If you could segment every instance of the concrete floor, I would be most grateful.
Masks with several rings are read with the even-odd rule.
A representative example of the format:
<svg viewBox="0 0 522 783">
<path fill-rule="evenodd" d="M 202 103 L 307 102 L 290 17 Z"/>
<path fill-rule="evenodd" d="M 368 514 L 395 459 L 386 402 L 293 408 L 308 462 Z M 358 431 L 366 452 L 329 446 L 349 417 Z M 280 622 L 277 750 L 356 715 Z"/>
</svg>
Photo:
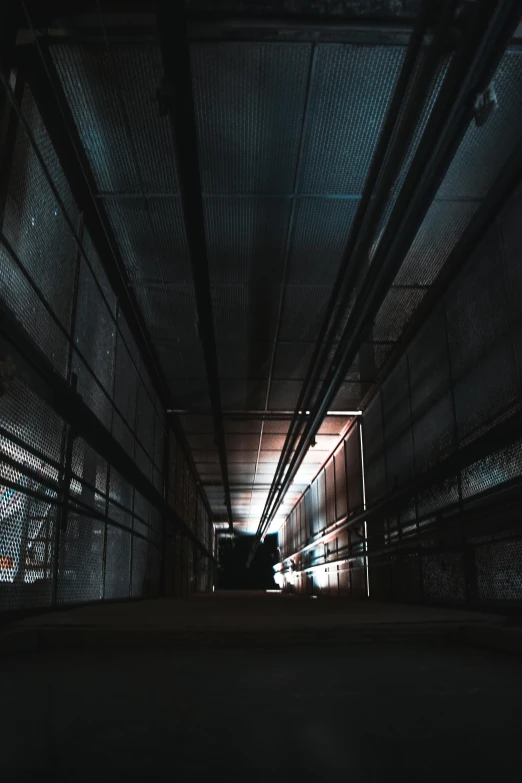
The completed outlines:
<svg viewBox="0 0 522 783">
<path fill-rule="evenodd" d="M 165 599 L 91 605 L 70 610 L 41 614 L 20 622 L 22 626 L 75 625 L 87 624 L 123 627 L 129 626 L 182 628 L 217 627 L 262 628 L 295 626 L 324 628 L 334 624 L 339 627 L 351 627 L 360 623 L 439 622 L 494 622 L 492 615 L 456 609 L 349 599 L 305 596 L 275 592 L 221 591 L 210 594 L 202 594 L 182 599 Z"/>
<path fill-rule="evenodd" d="M 92 607 L 36 617 L 16 625 L 17 633 L 38 630 L 46 641 L 37 648 L 4 654 L 0 660 L 2 767 L 4 780 L 102 781 L 106 780 L 159 781 L 190 780 L 318 781 L 340 776 L 349 781 L 380 781 L 391 776 L 414 781 L 521 781 L 522 765 L 519 753 L 522 693 L 522 659 L 459 645 L 445 639 L 445 632 L 464 623 L 491 629 L 498 619 L 469 613 L 321 599 L 245 595 L 229 597 L 216 595 L 205 598 Z M 298 635 L 283 637 L 280 630 L 291 625 Z M 139 641 L 156 632 L 156 642 L 143 646 Z M 213 643 L 218 636 L 224 637 L 220 649 Z M 101 627 L 115 635 L 97 635 Z M 409 632 L 394 633 L 400 625 Z M 126 644 L 117 642 L 123 632 Z M 89 636 L 97 642 L 83 644 Z"/>
</svg>

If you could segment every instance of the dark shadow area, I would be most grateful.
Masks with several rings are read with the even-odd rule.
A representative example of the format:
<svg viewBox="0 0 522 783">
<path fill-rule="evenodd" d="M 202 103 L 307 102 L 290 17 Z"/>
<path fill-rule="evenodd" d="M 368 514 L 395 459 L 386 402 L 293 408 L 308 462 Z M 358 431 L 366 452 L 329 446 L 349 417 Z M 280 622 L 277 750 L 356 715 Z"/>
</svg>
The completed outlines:
<svg viewBox="0 0 522 783">
<path fill-rule="evenodd" d="M 246 569 L 246 563 L 252 544 L 252 537 L 221 538 L 219 546 L 219 565 L 217 571 L 217 589 L 234 590 L 256 590 L 277 589 L 273 576 L 273 566 L 277 561 L 277 534 L 267 535 L 264 543 L 260 545 L 250 568 Z"/>
<path fill-rule="evenodd" d="M 519 660 L 486 652 L 426 644 L 389 644 L 315 648 L 192 650 L 161 649 L 129 650 L 118 659 L 107 649 L 88 654 L 80 650 L 21 656 L 3 663 L 2 688 L 8 708 L 1 726 L 4 739 L 3 768 L 6 780 L 29 780 L 38 775 L 57 781 L 76 781 L 108 780 L 157 781 L 216 779 L 266 781 L 322 780 L 385 781 L 393 773 L 393 780 L 520 781 L 518 704 L 522 695 L 522 672 Z M 310 673 L 321 673 L 321 685 L 311 685 Z"/>
</svg>

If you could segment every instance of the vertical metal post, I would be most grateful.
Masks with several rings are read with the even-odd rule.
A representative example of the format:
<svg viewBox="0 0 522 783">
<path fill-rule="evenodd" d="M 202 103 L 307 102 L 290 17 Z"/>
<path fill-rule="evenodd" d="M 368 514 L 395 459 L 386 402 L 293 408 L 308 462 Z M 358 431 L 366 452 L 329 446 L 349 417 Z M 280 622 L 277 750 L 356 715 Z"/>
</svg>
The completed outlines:
<svg viewBox="0 0 522 783">
<path fill-rule="evenodd" d="M 184 515 L 185 507 L 184 499 L 185 487 L 185 474 L 183 454 L 182 455 L 180 477 L 181 477 L 180 488 L 180 503 L 181 511 L 180 515 L 183 521 L 185 521 L 185 513 Z"/>
<path fill-rule="evenodd" d="M 501 217 L 497 216 L 495 220 L 495 226 L 498 244 L 499 246 L 502 265 L 502 277 L 504 285 L 504 289 L 508 316 L 508 322 L 512 355 L 517 381 L 518 393 L 520 397 L 522 393 L 522 381 L 520 376 L 520 372 L 516 345 L 511 314 L 509 291 L 507 279 L 507 268 L 506 251 L 504 239 L 504 234 Z"/>
<path fill-rule="evenodd" d="M 70 425 L 64 424 L 62 437 L 60 463 L 62 467 L 62 474 L 59 481 L 60 487 L 59 495 L 61 503 L 57 516 L 54 544 L 52 600 L 52 605 L 55 606 L 57 601 L 58 577 L 63 557 L 62 546 L 62 539 L 67 527 L 69 494 L 72 469 L 72 451 L 75 436 Z M 69 339 L 67 363 L 67 380 L 73 392 L 77 390 L 77 376 L 72 371 L 76 325 L 81 259 L 81 249 L 76 247 L 75 270 L 69 332 Z M 79 213 L 78 222 L 78 235 L 81 243 L 83 240 L 83 213 Z"/>
<path fill-rule="evenodd" d="M 338 513 L 337 490 L 337 472 L 336 465 L 335 452 L 332 456 L 333 464 L 333 471 L 334 493 L 334 522 L 337 522 L 338 518 Z"/>
<path fill-rule="evenodd" d="M 0 103 L 0 226 L 3 225 L 5 206 L 7 202 L 11 167 L 14 156 L 14 149 L 18 124 L 18 117 L 5 93 L 1 96 Z M 22 75 L 18 72 L 13 70 L 11 73 L 11 82 L 14 82 L 14 92 L 15 98 L 19 104 L 22 99 L 25 81 Z"/>
<path fill-rule="evenodd" d="M 107 464 L 106 481 L 106 490 L 105 513 L 104 538 L 103 541 L 102 564 L 102 600 L 105 600 L 106 586 L 106 577 L 107 555 L 108 524 L 109 510 L 109 503 L 110 481 L 111 467 L 109 463 Z"/>
<path fill-rule="evenodd" d="M 405 357 L 407 372 L 408 396 L 410 416 L 410 422 L 412 446 L 412 452 L 414 476 L 417 477 L 416 451 L 415 444 L 414 425 L 412 401 L 411 388 L 410 365 L 408 352 L 406 350 Z M 420 585 L 420 599 L 422 603 L 424 598 L 423 587 L 422 559 L 419 555 L 418 561 Z M 419 530 L 418 497 L 416 491 L 414 497 L 415 514 L 417 533 Z"/>
<path fill-rule="evenodd" d="M 81 247 L 77 247 L 76 251 L 74 284 L 71 308 L 71 315 L 69 335 L 67 377 L 70 382 L 72 371 L 72 362 L 74 354 L 74 340 L 76 328 L 77 309 L 79 290 L 80 271 L 82 260 Z M 78 237 L 83 245 L 84 220 L 83 213 L 80 212 L 78 222 Z"/>
<path fill-rule="evenodd" d="M 111 475 L 111 466 L 109 462 L 107 463 L 106 484 L 105 522 L 104 533 L 102 564 L 102 600 L 105 600 L 106 584 L 107 546 L 109 510 L 110 487 Z M 119 331 L 117 327 L 119 316 L 119 299 L 117 299 L 115 313 L 113 366 L 111 418 L 110 426 L 112 436 L 114 427 L 114 404 L 116 381 L 117 364 L 118 338 Z"/>
<path fill-rule="evenodd" d="M 71 426 L 67 425 L 66 429 L 64 458 L 62 463 L 63 469 L 59 482 L 59 498 L 60 504 L 58 512 L 55 532 L 54 553 L 52 597 L 51 600 L 52 606 L 56 606 L 57 602 L 58 586 L 58 581 L 59 575 L 62 571 L 64 555 L 63 548 L 63 537 L 67 529 L 69 505 L 70 487 L 72 475 L 72 457 L 75 434 Z M 77 384 L 77 376 L 73 373 L 71 377 L 71 389 L 76 392 Z"/>
<path fill-rule="evenodd" d="M 198 548 L 194 541 L 192 544 L 193 553 L 192 558 L 193 556 L 193 562 L 194 584 L 194 592 L 199 592 L 199 563 Z"/>
<path fill-rule="evenodd" d="M 162 522 L 162 555 L 160 573 L 160 595 L 167 596 L 167 522 L 166 515 L 163 515 Z M 164 449 L 163 472 L 163 491 L 165 500 L 168 502 L 169 496 L 169 480 L 170 458 L 170 430 L 166 426 L 164 434 Z"/>
<path fill-rule="evenodd" d="M 451 360 L 451 355 L 450 350 L 447 311 L 446 304 L 444 301 L 443 305 L 445 337 L 447 355 L 450 390 L 455 443 L 455 450 L 458 450 L 459 446 L 458 424 L 454 390 L 454 381 Z M 461 478 L 460 469 L 457 476 L 458 480 L 458 495 L 459 509 L 462 505 L 462 497 Z"/>
<path fill-rule="evenodd" d="M 472 603 L 476 594 L 476 575 L 473 552 L 473 548 L 466 543 L 466 537 L 463 529 L 461 537 L 464 577 L 466 596 L 466 603 Z M 455 446 L 455 450 L 458 450 L 459 444 L 458 423 L 454 390 L 454 380 L 452 368 L 449 338 L 448 321 L 446 304 L 444 301 L 443 306 L 445 335 L 451 398 L 454 430 Z M 460 468 L 457 474 L 458 497 L 459 513 L 462 514 L 463 507 L 462 490 L 462 476 Z"/>
<path fill-rule="evenodd" d="M 363 505 L 363 511 L 366 511 L 366 492 L 365 479 L 364 456 L 363 440 L 362 421 L 362 417 L 360 417 L 358 422 L 359 432 L 360 455 L 361 471 L 361 482 Z M 365 579 L 366 593 L 367 597 L 370 597 L 369 564 L 368 559 L 368 531 L 366 519 L 363 524 L 364 532 L 364 546 L 365 554 L 364 558 L 365 568 Z"/>
<path fill-rule="evenodd" d="M 133 568 L 134 532 L 134 521 L 135 499 L 135 489 L 133 486 L 132 491 L 132 506 L 131 529 L 131 543 L 130 562 L 129 585 L 129 596 L 131 599 L 133 595 L 132 584 Z M 136 391 L 136 399 L 134 421 L 134 429 L 133 434 L 134 442 L 134 446 L 133 450 L 134 454 L 134 459 L 136 462 L 136 436 L 138 415 L 139 403 L 139 395 L 141 383 L 141 356 L 140 358 L 140 369 L 138 373 Z"/>
</svg>

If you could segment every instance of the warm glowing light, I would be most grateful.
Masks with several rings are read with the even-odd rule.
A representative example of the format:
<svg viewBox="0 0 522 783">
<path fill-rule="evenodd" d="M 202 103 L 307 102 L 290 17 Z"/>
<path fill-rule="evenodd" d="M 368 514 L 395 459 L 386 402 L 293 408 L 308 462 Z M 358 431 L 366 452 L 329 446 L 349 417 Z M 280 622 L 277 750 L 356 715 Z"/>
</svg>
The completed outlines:
<svg viewBox="0 0 522 783">
<path fill-rule="evenodd" d="M 362 426 L 362 421 L 359 426 L 360 448 L 361 464 L 362 484 L 363 506 L 363 510 L 366 511 L 366 493 L 365 480 L 364 457 Z M 368 598 L 370 595 L 369 568 L 368 557 L 366 553 L 365 559 L 366 578 L 367 596 Z M 364 524 L 364 548 L 367 553 L 368 546 L 367 541 L 368 536 L 367 533 L 367 523 L 365 519 Z"/>
</svg>

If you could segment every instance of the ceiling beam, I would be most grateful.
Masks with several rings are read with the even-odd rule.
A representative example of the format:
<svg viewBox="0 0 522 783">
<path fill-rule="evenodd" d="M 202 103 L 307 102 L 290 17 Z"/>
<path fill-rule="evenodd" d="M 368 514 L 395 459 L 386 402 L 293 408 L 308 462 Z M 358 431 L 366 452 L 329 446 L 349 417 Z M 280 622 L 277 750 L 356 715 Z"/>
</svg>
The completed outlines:
<svg viewBox="0 0 522 783">
<path fill-rule="evenodd" d="M 313 13 L 318 4 L 314 2 L 308 12 L 301 6 L 288 12 L 284 6 L 261 4 L 256 12 L 255 7 L 238 1 L 235 11 L 231 2 L 225 12 L 215 5 L 210 9 L 194 10 L 194 6 L 187 10 L 187 34 L 189 41 L 251 41 L 297 43 L 352 43 L 366 45 L 407 46 L 413 27 L 413 19 L 403 14 L 384 13 L 371 15 L 348 9 L 343 14 L 339 3 L 332 4 L 331 14 L 326 3 L 321 15 Z M 78 0 L 73 4 L 68 0 L 25 0 L 40 35 L 46 36 L 52 42 L 60 43 L 73 41 L 103 42 L 104 38 L 100 25 L 99 9 L 96 0 Z M 104 23 L 111 38 L 131 42 L 156 39 L 156 15 L 151 10 L 151 4 L 143 0 L 104 0 L 102 8 Z M 21 35 L 20 42 L 31 41 L 32 31 L 27 28 L 22 11 L 15 3 Z M 456 22 L 456 28 L 464 22 L 467 6 L 463 5 L 463 12 Z M 514 43 L 522 37 L 522 25 L 514 31 Z M 469 14 L 474 11 L 473 4 L 469 3 Z M 426 40 L 433 34 L 428 28 Z"/>
<path fill-rule="evenodd" d="M 233 530 L 233 523 L 224 428 L 223 423 L 216 345 L 213 317 L 198 149 L 194 100 L 193 96 L 189 46 L 186 31 L 184 3 L 161 0 L 158 4 L 157 20 L 164 73 L 164 81 L 161 96 L 162 109 L 169 115 L 177 158 L 177 173 L 191 266 L 198 322 L 198 330 L 203 352 L 211 406 L 216 445 L 218 449 L 223 484 L 225 503 L 229 517 L 229 525 Z"/>
</svg>

